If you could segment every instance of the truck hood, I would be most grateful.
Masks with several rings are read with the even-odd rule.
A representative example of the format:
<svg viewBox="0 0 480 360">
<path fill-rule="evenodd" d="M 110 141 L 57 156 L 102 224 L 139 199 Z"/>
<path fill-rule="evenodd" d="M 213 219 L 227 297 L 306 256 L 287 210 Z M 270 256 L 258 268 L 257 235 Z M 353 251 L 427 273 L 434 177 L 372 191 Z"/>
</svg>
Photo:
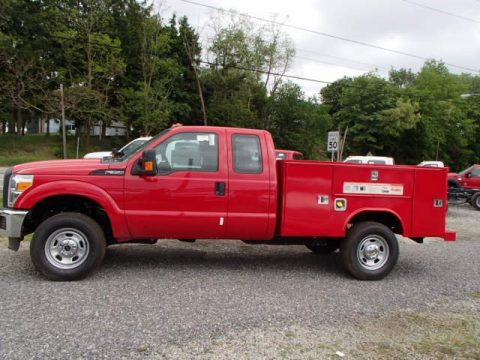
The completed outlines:
<svg viewBox="0 0 480 360">
<path fill-rule="evenodd" d="M 120 164 L 102 163 L 100 159 L 80 159 L 78 160 L 54 160 L 33 162 L 17 165 L 13 167 L 13 173 L 31 175 L 87 175 L 96 170 L 102 170 L 109 169 L 113 164 L 115 169 L 120 169 L 125 168 L 125 164 Z"/>
</svg>

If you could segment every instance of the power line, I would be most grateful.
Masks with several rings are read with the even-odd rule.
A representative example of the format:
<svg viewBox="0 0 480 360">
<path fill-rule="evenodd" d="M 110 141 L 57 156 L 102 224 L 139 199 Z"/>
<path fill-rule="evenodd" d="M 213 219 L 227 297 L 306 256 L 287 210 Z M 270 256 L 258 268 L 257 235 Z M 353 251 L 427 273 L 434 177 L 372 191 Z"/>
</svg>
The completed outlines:
<svg viewBox="0 0 480 360">
<path fill-rule="evenodd" d="M 234 68 L 240 70 L 255 72 L 264 74 L 268 74 L 276 76 L 282 76 L 282 77 L 313 82 L 328 84 L 331 84 L 332 82 L 317 79 L 302 77 L 294 75 L 289 75 L 271 72 L 259 69 L 249 68 L 244 67 L 235 65 L 229 65 L 229 68 Z M 200 60 L 199 62 L 213 66 L 218 66 L 218 64 L 212 62 L 204 61 Z"/>
<path fill-rule="evenodd" d="M 341 57 L 331 55 L 322 53 L 316 51 L 298 48 L 297 47 L 296 51 L 306 52 L 318 55 L 324 57 L 345 61 L 362 65 L 370 67 L 372 67 L 385 70 L 391 70 L 388 68 L 383 66 L 379 66 L 375 64 L 368 63 Z M 338 65 L 341 66 L 343 65 Z"/>
<path fill-rule="evenodd" d="M 426 5 L 412 1 L 408 0 L 401 0 L 404 2 L 408 4 L 412 5 L 426 9 L 454 17 L 462 19 L 468 21 L 478 23 L 480 23 L 480 21 L 471 18 L 456 14 L 443 10 Z"/>
<path fill-rule="evenodd" d="M 313 62 L 330 66 L 341 67 L 354 70 L 361 71 L 367 71 L 366 69 L 362 69 L 336 63 L 332 63 L 324 61 L 318 60 L 319 59 L 314 59 L 307 57 L 296 55 L 295 54 L 295 58 L 297 58 Z"/>
<path fill-rule="evenodd" d="M 384 47 L 373 44 L 336 35 L 306 28 L 294 25 L 285 24 L 272 20 L 231 10 L 227 10 L 223 8 L 205 4 L 189 0 L 178 0 L 183 2 L 202 7 L 209 8 L 214 10 L 226 12 L 242 16 L 284 27 L 286 27 L 314 34 L 339 40 L 348 42 L 363 46 L 372 48 L 409 57 L 426 61 L 431 59 L 430 58 L 410 53 Z M 479 70 L 445 62 L 445 65 L 473 72 L 480 72 Z"/>
<path fill-rule="evenodd" d="M 295 75 L 289 75 L 271 72 L 259 69 L 248 68 L 234 65 L 230 65 L 229 67 L 241 70 L 254 72 L 273 75 L 276 76 L 281 76 L 287 78 L 327 84 L 331 84 L 332 82 L 316 79 L 303 77 Z M 91 40 L 86 42 L 89 44 L 123 50 L 121 46 L 119 46 L 91 41 Z M 57 35 L 49 35 L 48 37 L 57 39 L 61 39 L 69 41 L 74 41 L 76 40 L 65 36 Z M 218 66 L 218 64 L 211 62 L 199 60 L 200 63 L 207 64 L 213 66 Z M 147 52 L 145 53 L 152 56 L 161 57 L 157 53 Z"/>
</svg>

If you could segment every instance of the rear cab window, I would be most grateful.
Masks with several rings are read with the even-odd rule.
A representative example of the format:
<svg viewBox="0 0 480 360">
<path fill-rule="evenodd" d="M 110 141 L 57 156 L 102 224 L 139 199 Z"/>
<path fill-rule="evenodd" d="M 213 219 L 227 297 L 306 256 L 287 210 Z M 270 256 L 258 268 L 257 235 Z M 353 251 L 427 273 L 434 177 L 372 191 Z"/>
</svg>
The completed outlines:
<svg viewBox="0 0 480 360">
<path fill-rule="evenodd" d="M 235 134 L 232 136 L 233 154 L 233 170 L 238 173 L 249 174 L 259 174 L 263 172 L 263 164 L 262 151 L 259 137 L 256 135 L 251 135 Z"/>
</svg>

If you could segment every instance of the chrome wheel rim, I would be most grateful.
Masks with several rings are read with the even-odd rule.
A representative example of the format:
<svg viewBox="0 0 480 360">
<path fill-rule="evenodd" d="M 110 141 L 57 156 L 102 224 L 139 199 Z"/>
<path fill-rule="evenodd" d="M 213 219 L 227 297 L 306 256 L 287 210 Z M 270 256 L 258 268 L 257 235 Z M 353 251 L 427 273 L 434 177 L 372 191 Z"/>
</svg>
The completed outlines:
<svg viewBox="0 0 480 360">
<path fill-rule="evenodd" d="M 364 269 L 371 270 L 375 270 L 379 269 L 384 266 L 388 259 L 389 255 L 389 247 L 387 241 L 382 237 L 378 235 L 370 235 L 361 240 L 357 248 L 357 258 L 360 264 Z"/>
<path fill-rule="evenodd" d="M 81 265 L 88 258 L 89 250 L 89 243 L 87 237 L 82 232 L 77 229 L 69 228 L 62 228 L 52 233 L 48 238 L 45 244 L 45 252 L 48 262 L 54 266 L 61 269 L 73 269 Z"/>
<path fill-rule="evenodd" d="M 480 196 L 476 196 L 478 197 L 475 199 L 475 205 L 478 207 L 476 208 L 480 208 Z"/>
</svg>

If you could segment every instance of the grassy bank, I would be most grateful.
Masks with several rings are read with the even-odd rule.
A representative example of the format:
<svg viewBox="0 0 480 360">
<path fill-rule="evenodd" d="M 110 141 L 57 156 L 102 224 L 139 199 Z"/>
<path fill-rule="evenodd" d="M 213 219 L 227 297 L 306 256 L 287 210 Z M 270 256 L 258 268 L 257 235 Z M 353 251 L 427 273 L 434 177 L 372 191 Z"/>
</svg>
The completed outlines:
<svg viewBox="0 0 480 360">
<path fill-rule="evenodd" d="M 36 134 L 21 136 L 6 134 L 0 136 L 0 166 L 8 166 L 33 161 L 57 159 L 62 158 L 63 154 L 61 136 L 57 135 L 44 135 Z M 91 137 L 88 150 L 84 143 L 84 139 L 81 139 L 79 149 L 79 159 L 88 152 L 107 150 L 111 150 L 114 146 L 119 147 L 125 143 L 127 139 L 120 137 L 110 138 L 105 138 L 100 141 L 97 137 Z M 77 158 L 77 139 L 70 135 L 67 139 L 67 154 L 69 158 Z"/>
</svg>

